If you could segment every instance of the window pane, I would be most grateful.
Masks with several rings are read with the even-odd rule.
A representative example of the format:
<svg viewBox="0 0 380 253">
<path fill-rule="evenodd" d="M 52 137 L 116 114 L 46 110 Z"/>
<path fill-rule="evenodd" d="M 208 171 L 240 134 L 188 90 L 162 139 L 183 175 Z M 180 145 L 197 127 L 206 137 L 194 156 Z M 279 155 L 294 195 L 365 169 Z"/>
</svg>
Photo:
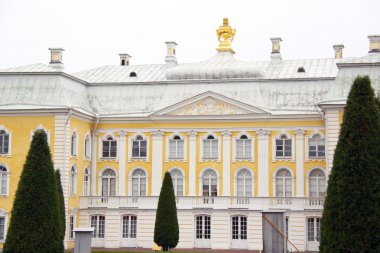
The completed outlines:
<svg viewBox="0 0 380 253">
<path fill-rule="evenodd" d="M 218 140 L 212 140 L 212 158 L 217 158 L 218 156 Z"/>
<path fill-rule="evenodd" d="M 140 196 L 146 196 L 146 180 L 145 178 L 141 178 L 140 181 Z"/>
<path fill-rule="evenodd" d="M 240 217 L 240 239 L 245 240 L 247 239 L 247 217 L 241 216 Z"/>
<path fill-rule="evenodd" d="M 314 241 L 314 218 L 308 218 L 308 241 Z"/>
<path fill-rule="evenodd" d="M 8 175 L 6 173 L 2 172 L 2 174 L 0 171 L 0 194 L 5 195 L 7 194 L 7 183 Z"/>
<path fill-rule="evenodd" d="M 128 238 L 129 234 L 128 235 L 129 221 L 129 216 L 124 216 L 123 219 L 123 226 L 122 237 L 124 238 Z"/>
<path fill-rule="evenodd" d="M 205 140 L 203 141 L 204 145 L 203 156 L 205 158 L 210 158 L 211 156 L 210 150 L 211 144 L 209 140 Z"/>
<path fill-rule="evenodd" d="M 100 238 L 104 238 L 105 232 L 105 216 L 99 216 L 99 230 L 98 237 Z"/>
<path fill-rule="evenodd" d="M 92 234 L 92 237 L 95 238 L 97 237 L 97 231 L 98 233 L 97 226 L 97 216 L 92 216 L 91 219 L 91 227 L 95 229 L 94 230 Z"/>
<path fill-rule="evenodd" d="M 110 143 L 107 141 L 103 141 L 103 157 L 110 157 L 110 152 L 109 154 L 110 147 Z"/>
<path fill-rule="evenodd" d="M 0 240 L 4 240 L 5 230 L 5 219 L 4 217 L 0 217 Z"/>
<path fill-rule="evenodd" d="M 137 216 L 131 216 L 130 218 L 131 226 L 130 230 L 131 230 L 130 234 L 130 238 L 136 238 L 137 230 Z"/>
<path fill-rule="evenodd" d="M 132 181 L 132 196 L 138 196 L 139 194 L 138 184 L 139 182 L 138 183 L 139 179 L 137 178 L 133 178 Z"/>
</svg>

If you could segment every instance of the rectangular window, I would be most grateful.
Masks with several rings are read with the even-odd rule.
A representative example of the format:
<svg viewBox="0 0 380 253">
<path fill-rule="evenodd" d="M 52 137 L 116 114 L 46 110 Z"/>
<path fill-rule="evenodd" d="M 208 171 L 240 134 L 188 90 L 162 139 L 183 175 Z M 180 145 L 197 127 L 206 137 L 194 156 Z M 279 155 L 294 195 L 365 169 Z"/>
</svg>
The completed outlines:
<svg viewBox="0 0 380 253">
<path fill-rule="evenodd" d="M 208 140 L 203 140 L 203 158 L 208 159 L 218 159 L 218 140 L 214 139 L 206 139 Z"/>
<path fill-rule="evenodd" d="M 174 139 L 176 140 L 169 140 L 169 158 L 172 159 L 183 159 L 184 155 L 184 140 L 180 140 Z"/>
<path fill-rule="evenodd" d="M 75 236 L 74 229 L 74 216 L 72 215 L 70 215 L 69 220 L 69 239 L 74 239 L 74 234 Z"/>
<path fill-rule="evenodd" d="M 243 140 L 238 139 L 237 141 L 236 139 L 236 158 L 239 159 L 250 159 L 251 157 L 251 140 L 245 139 L 241 139 Z"/>
<path fill-rule="evenodd" d="M 92 237 L 95 238 L 104 238 L 105 234 L 105 216 L 99 215 L 97 216 L 92 216 L 91 219 L 91 227 L 95 228 L 94 229 L 93 234 L 92 232 Z"/>
<path fill-rule="evenodd" d="M 3 134 L 0 134 L 0 154 L 8 154 L 9 150 L 9 134 L 4 134 L 4 131 Z"/>
<path fill-rule="evenodd" d="M 320 241 L 320 218 L 316 217 L 314 218 L 309 218 L 307 219 L 308 229 L 308 241 Z"/>
<path fill-rule="evenodd" d="M 85 148 L 84 146 L 85 150 L 85 158 L 90 158 L 90 144 L 91 142 L 89 138 L 86 138 L 85 143 Z"/>
<path fill-rule="evenodd" d="M 292 157 L 292 140 L 290 139 L 276 139 L 276 157 Z"/>
<path fill-rule="evenodd" d="M 318 137 L 320 138 L 313 138 L 309 139 L 309 157 L 314 158 L 324 158 L 325 156 L 325 139 Z"/>
<path fill-rule="evenodd" d="M 136 140 L 132 142 L 132 157 L 137 158 L 145 158 L 147 155 L 147 141 L 145 140 Z"/>
<path fill-rule="evenodd" d="M 123 216 L 123 233 L 122 231 L 123 238 L 136 238 L 137 230 L 137 216 L 132 215 L 128 216 Z"/>
<path fill-rule="evenodd" d="M 102 152 L 103 156 L 101 157 L 108 158 L 115 158 L 117 155 L 117 141 L 112 140 L 114 141 L 106 140 L 108 141 L 103 141 L 103 148 Z"/>
<path fill-rule="evenodd" d="M 5 217 L 0 217 L 0 240 L 4 240 L 5 238 Z"/>
<path fill-rule="evenodd" d="M 7 188 L 8 178 L 8 174 L 3 172 L 2 174 L 0 170 L 0 195 L 6 195 L 7 193 Z"/>
</svg>

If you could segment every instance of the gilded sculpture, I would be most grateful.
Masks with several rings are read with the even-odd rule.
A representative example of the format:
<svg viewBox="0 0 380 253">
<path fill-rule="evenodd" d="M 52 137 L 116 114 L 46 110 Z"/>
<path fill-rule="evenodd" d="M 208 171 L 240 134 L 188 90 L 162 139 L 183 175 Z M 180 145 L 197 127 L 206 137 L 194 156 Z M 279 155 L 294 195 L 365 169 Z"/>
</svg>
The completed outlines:
<svg viewBox="0 0 380 253">
<path fill-rule="evenodd" d="M 236 29 L 234 29 L 229 25 L 229 21 L 228 18 L 224 18 L 223 21 L 223 25 L 218 27 L 220 28 L 216 30 L 217 34 L 217 35 L 219 43 L 220 43 L 217 49 L 219 51 L 226 51 L 234 53 L 234 52 L 231 47 L 231 44 L 234 38 L 236 31 Z"/>
</svg>

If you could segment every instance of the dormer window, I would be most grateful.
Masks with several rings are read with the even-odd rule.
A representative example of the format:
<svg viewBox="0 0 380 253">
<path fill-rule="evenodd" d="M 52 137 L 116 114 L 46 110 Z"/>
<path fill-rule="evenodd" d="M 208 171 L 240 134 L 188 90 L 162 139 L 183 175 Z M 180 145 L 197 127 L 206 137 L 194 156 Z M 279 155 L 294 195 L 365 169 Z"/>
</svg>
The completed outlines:
<svg viewBox="0 0 380 253">
<path fill-rule="evenodd" d="M 137 76 L 136 72 L 131 72 L 129 76 L 132 77 L 137 77 Z"/>
<path fill-rule="evenodd" d="M 305 73 L 305 71 L 304 67 L 300 67 L 297 69 L 297 73 Z"/>
<path fill-rule="evenodd" d="M 108 136 L 104 141 L 103 139 L 103 148 L 102 157 L 105 158 L 115 158 L 117 154 L 117 141 L 113 139 L 113 137 L 112 136 Z"/>
<path fill-rule="evenodd" d="M 180 136 L 176 135 L 176 136 L 169 140 L 169 150 L 170 148 L 169 155 L 169 159 L 182 159 L 184 156 L 184 140 L 181 139 Z"/>
<path fill-rule="evenodd" d="M 203 158 L 206 159 L 218 159 L 218 141 L 214 136 L 210 135 L 207 137 L 208 138 L 203 140 Z"/>
<path fill-rule="evenodd" d="M 132 143 L 132 157 L 135 158 L 146 158 L 147 154 L 147 140 L 146 140 L 140 135 L 138 135 Z"/>
<path fill-rule="evenodd" d="M 282 134 L 277 140 L 276 138 L 276 157 L 279 158 L 285 158 L 292 157 L 292 139 L 288 138 L 286 134 Z"/>
</svg>

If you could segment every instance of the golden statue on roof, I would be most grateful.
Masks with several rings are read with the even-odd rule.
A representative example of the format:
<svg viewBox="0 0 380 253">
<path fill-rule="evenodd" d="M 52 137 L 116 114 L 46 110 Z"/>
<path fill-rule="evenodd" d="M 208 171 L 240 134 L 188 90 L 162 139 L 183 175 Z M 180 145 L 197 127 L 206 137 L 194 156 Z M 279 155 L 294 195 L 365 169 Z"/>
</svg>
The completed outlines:
<svg viewBox="0 0 380 253">
<path fill-rule="evenodd" d="M 231 44 L 234 38 L 236 31 L 236 29 L 233 29 L 229 24 L 228 18 L 224 18 L 223 21 L 223 25 L 218 27 L 220 28 L 216 30 L 217 34 L 218 40 L 220 43 L 217 49 L 217 51 L 221 52 L 226 51 L 234 53 L 234 52 L 231 47 Z"/>
</svg>

